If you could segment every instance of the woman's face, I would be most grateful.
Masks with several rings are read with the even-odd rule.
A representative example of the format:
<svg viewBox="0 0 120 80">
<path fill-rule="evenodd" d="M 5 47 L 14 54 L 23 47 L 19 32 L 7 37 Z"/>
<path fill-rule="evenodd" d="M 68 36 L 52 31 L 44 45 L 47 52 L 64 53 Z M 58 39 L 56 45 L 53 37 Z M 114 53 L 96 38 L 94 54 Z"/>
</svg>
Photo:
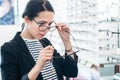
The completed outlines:
<svg viewBox="0 0 120 80">
<path fill-rule="evenodd" d="M 27 32 L 28 30 L 27 34 L 30 39 L 39 39 L 39 40 L 43 38 L 49 30 L 49 28 L 48 30 L 46 26 L 49 26 L 53 21 L 54 13 L 49 11 L 42 11 L 44 12 L 40 12 L 37 17 L 33 18 L 35 19 L 31 21 L 28 21 L 27 28 Z"/>
</svg>

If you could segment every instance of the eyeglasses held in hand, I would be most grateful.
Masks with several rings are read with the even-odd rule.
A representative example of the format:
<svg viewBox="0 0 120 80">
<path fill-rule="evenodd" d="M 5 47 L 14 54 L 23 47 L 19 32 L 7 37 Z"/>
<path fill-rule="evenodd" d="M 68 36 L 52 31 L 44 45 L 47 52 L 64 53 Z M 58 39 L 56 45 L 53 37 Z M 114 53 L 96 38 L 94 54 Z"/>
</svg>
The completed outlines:
<svg viewBox="0 0 120 80">
<path fill-rule="evenodd" d="M 81 50 L 76 50 L 78 51 L 74 51 L 73 53 L 66 55 L 65 54 L 61 56 L 53 56 L 54 59 L 64 58 L 68 56 L 73 55 L 79 52 Z M 46 44 L 45 43 L 41 41 L 44 46 L 46 46 Z M 67 32 L 69 34 L 71 33 L 67 31 L 64 32 Z M 56 24 L 56 23 L 55 22 L 55 24 Z M 72 35 L 71 34 L 71 36 L 72 36 Z"/>
</svg>

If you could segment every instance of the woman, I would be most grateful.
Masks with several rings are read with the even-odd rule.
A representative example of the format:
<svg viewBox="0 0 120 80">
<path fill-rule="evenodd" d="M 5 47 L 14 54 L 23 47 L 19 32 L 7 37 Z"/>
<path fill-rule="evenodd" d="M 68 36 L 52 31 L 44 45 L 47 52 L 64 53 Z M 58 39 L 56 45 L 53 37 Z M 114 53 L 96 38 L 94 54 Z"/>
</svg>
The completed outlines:
<svg viewBox="0 0 120 80">
<path fill-rule="evenodd" d="M 50 80 L 63 80 L 63 76 L 70 77 L 76 77 L 78 72 L 77 63 L 77 61 L 78 57 L 74 54 L 70 40 L 69 33 L 70 29 L 69 28 L 66 24 L 62 23 L 57 23 L 57 25 L 54 21 L 53 19 L 54 15 L 54 11 L 49 1 L 45 0 L 30 0 L 28 3 L 22 16 L 24 19 L 25 24 L 23 29 L 22 32 L 18 32 L 12 40 L 4 44 L 1 48 L 2 61 L 1 65 L 2 79 L 5 80 Z M 44 37 L 47 32 L 53 28 L 55 28 L 57 29 L 64 44 L 65 48 L 65 58 L 61 57 L 60 55 L 52 45 L 48 39 Z M 56 26 L 52 26 L 53 22 L 54 23 L 56 24 Z"/>
</svg>

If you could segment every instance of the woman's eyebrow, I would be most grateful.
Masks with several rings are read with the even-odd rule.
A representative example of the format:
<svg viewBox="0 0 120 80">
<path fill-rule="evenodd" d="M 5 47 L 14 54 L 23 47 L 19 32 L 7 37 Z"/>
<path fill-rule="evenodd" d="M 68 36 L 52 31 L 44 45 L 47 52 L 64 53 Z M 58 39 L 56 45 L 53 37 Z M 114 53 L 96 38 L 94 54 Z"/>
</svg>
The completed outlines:
<svg viewBox="0 0 120 80">
<path fill-rule="evenodd" d="M 37 23 L 43 23 L 44 24 L 48 23 L 49 25 L 53 23 L 54 21 L 49 22 L 49 23 L 46 21 L 40 21 Z"/>
<path fill-rule="evenodd" d="M 47 21 L 40 21 L 37 23 L 47 23 Z"/>
</svg>

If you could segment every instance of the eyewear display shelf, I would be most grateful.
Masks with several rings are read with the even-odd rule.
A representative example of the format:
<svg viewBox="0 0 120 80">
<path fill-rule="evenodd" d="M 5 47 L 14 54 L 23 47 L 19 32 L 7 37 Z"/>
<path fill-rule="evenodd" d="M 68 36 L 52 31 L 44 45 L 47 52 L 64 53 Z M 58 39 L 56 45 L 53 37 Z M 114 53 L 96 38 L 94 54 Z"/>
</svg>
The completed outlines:
<svg viewBox="0 0 120 80">
<path fill-rule="evenodd" d="M 79 73 L 78 77 L 75 79 L 83 80 L 79 76 L 84 75 L 84 80 L 87 80 L 86 78 L 87 78 L 90 73 L 91 75 L 88 80 L 93 80 L 91 78 L 91 77 L 95 80 L 97 80 L 99 76 L 99 70 L 98 72 L 99 63 L 98 58 L 99 58 L 98 54 L 99 48 L 98 40 L 99 42 L 98 32 L 97 9 L 97 1 L 93 0 L 66 0 L 68 1 L 67 4 L 67 22 L 70 27 L 71 31 L 71 40 L 75 51 L 80 50 L 77 54 L 79 57 L 78 65 L 79 67 Z M 84 70 L 84 73 L 83 74 L 80 70 L 81 70 L 81 65 L 83 65 L 86 70 L 85 72 Z M 84 74 L 86 71 L 88 75 Z"/>
<path fill-rule="evenodd" d="M 98 46 L 99 48 L 98 43 L 99 39 L 98 34 L 98 29 L 97 25 L 98 27 L 97 10 L 97 1 L 91 0 L 75 0 L 77 1 L 70 0 L 66 0 L 68 1 L 67 4 L 67 21 L 68 19 L 67 23 L 69 24 L 71 31 L 71 35 L 74 37 L 71 37 L 71 38 L 73 45 L 74 49 L 76 50 L 80 50 L 80 52 L 78 54 L 80 60 L 84 60 L 91 64 L 92 64 L 92 63 L 96 65 L 100 64 L 98 62 Z M 93 58 L 94 56 L 94 60 Z"/>
</svg>

